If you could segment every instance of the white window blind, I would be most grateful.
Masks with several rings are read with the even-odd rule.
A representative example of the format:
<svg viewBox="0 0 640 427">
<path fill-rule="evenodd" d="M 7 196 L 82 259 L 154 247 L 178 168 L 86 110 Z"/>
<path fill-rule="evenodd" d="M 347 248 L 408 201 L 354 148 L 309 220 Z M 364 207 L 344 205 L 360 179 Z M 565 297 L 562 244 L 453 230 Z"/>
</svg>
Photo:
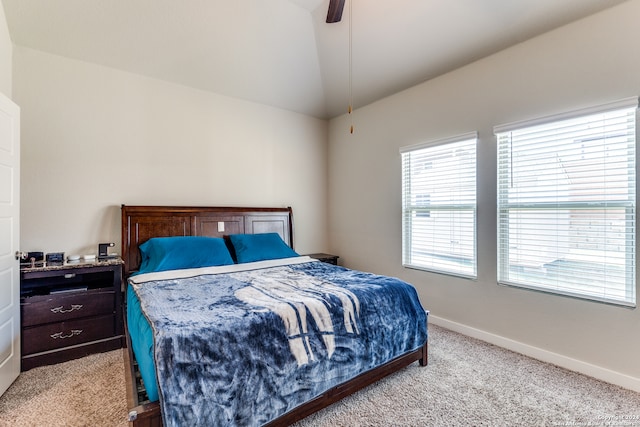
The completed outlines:
<svg viewBox="0 0 640 427">
<path fill-rule="evenodd" d="M 498 145 L 498 277 L 500 283 L 624 305 L 635 306 L 636 186 L 635 162 L 637 97 L 598 107 L 548 118 L 495 127 Z"/>
<path fill-rule="evenodd" d="M 407 147 L 401 149 L 402 167 L 402 184 L 403 266 L 469 277 L 477 277 L 476 256 L 476 155 L 477 133 L 471 133 L 453 138 Z"/>
</svg>

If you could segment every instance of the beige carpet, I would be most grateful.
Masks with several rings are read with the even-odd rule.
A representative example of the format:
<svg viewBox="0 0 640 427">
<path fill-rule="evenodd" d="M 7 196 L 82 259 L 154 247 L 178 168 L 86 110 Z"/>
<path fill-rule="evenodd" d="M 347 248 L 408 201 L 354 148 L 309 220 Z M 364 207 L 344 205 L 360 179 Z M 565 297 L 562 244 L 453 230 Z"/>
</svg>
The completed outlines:
<svg viewBox="0 0 640 427">
<path fill-rule="evenodd" d="M 93 355 L 56 365 L 36 368 L 22 373 L 14 383 L 0 399 L 0 426 L 29 427 L 126 426 L 127 406 L 122 349 L 106 353 Z"/>
<path fill-rule="evenodd" d="M 614 386 L 525 357 L 435 326 L 430 325 L 430 365 L 423 368 L 415 364 L 297 423 L 295 427 L 442 426 L 640 426 L 640 394 Z M 22 374 L 0 400 L 0 426 L 58 427 L 93 426 L 126 426 L 126 406 L 122 352 L 118 350 L 53 366 L 37 368 Z"/>
</svg>

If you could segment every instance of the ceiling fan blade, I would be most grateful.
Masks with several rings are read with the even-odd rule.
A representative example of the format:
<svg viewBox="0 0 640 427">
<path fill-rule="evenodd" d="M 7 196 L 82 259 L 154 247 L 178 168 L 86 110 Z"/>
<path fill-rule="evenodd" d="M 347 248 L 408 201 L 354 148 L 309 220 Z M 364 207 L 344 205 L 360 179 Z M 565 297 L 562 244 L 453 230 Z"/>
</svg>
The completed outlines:
<svg viewBox="0 0 640 427">
<path fill-rule="evenodd" d="M 326 22 L 329 23 L 333 23 L 340 22 L 344 8 L 345 0 L 330 0 L 327 17 Z"/>
</svg>

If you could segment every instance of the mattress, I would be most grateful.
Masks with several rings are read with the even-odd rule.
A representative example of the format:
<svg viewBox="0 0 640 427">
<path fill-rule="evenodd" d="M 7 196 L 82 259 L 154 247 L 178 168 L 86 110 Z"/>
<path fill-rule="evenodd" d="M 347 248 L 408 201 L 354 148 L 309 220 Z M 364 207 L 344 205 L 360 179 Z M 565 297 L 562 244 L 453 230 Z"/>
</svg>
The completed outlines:
<svg viewBox="0 0 640 427">
<path fill-rule="evenodd" d="M 128 285 L 127 290 L 127 324 L 132 350 L 135 356 L 140 374 L 150 402 L 154 402 L 159 400 L 154 362 L 153 349 L 153 332 L 150 325 L 141 310 L 140 302 L 132 287 Z"/>
</svg>

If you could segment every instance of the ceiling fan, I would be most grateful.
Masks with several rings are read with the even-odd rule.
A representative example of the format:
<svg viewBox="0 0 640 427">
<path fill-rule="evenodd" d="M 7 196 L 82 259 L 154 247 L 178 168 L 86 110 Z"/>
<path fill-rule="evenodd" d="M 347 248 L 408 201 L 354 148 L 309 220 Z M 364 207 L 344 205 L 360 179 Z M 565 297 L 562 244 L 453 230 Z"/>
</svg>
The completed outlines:
<svg viewBox="0 0 640 427">
<path fill-rule="evenodd" d="M 327 23 L 336 23 L 341 21 L 342 14 L 344 8 L 345 0 L 330 0 L 326 22 Z"/>
</svg>

